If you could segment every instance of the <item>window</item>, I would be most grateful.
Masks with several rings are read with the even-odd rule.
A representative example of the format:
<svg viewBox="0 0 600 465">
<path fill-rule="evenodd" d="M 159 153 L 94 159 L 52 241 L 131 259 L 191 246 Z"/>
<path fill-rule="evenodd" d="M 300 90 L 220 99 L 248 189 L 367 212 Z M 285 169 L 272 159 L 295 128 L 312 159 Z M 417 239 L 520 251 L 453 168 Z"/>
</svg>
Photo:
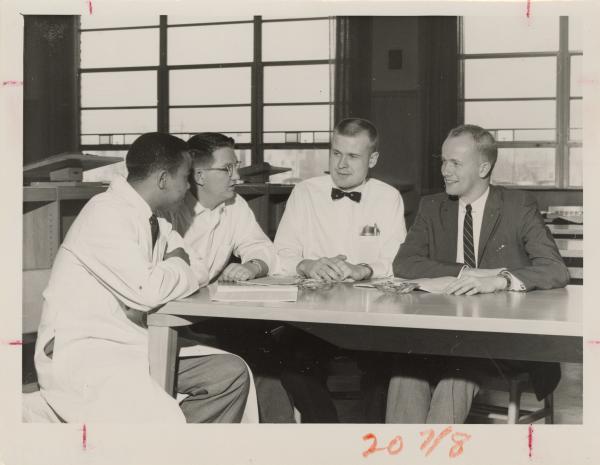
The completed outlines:
<svg viewBox="0 0 600 465">
<path fill-rule="evenodd" d="M 152 131 L 169 132 L 185 139 L 199 131 L 223 132 L 236 140 L 236 150 L 243 165 L 265 161 L 291 170 L 271 177 L 271 182 L 286 182 L 318 175 L 326 170 L 333 119 L 333 99 L 335 24 L 334 18 L 231 18 L 210 22 L 205 18 L 178 17 L 116 18 L 94 15 L 81 17 L 81 64 L 80 68 L 81 124 L 80 149 L 94 153 L 125 153 L 132 141 L 142 133 Z"/>
<path fill-rule="evenodd" d="M 581 131 L 582 94 L 581 90 L 582 30 L 580 19 L 571 17 L 538 17 L 534 18 L 508 17 L 488 18 L 464 16 L 461 20 L 461 59 L 462 79 L 461 97 L 464 122 L 479 125 L 491 131 L 496 137 L 499 147 L 498 161 L 491 178 L 495 184 L 543 187 L 582 188 Z"/>
</svg>

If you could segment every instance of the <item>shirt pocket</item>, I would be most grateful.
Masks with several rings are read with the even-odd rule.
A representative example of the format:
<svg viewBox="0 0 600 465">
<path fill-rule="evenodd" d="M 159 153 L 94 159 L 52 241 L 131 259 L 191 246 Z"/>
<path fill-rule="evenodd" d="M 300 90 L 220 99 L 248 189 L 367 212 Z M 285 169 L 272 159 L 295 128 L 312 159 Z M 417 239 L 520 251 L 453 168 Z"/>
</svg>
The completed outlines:
<svg viewBox="0 0 600 465">
<path fill-rule="evenodd" d="M 371 263 L 377 260 L 379 256 L 380 252 L 380 236 L 371 235 L 367 236 L 359 235 L 357 243 L 357 263 Z"/>
</svg>

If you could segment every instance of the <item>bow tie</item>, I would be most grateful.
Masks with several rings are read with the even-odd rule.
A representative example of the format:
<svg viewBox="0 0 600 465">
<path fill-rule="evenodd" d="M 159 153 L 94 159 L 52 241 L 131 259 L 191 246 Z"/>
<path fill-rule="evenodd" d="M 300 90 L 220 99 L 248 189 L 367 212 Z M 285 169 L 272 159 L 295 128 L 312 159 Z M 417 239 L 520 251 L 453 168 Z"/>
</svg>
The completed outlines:
<svg viewBox="0 0 600 465">
<path fill-rule="evenodd" d="M 360 202 L 362 196 L 361 192 L 354 191 L 348 192 L 346 192 L 336 188 L 332 188 L 331 194 L 331 198 L 334 200 L 340 199 L 345 196 L 349 198 L 351 200 L 355 202 Z"/>
</svg>

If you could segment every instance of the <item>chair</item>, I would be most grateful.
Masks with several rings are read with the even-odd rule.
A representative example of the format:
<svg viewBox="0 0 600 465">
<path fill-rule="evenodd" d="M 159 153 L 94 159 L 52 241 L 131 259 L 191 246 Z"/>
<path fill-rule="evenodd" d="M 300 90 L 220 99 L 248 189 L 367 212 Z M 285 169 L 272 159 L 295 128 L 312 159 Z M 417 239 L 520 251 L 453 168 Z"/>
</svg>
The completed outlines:
<svg viewBox="0 0 600 465">
<path fill-rule="evenodd" d="M 493 375 L 484 377 L 481 381 L 481 387 L 485 389 L 489 389 L 497 391 L 508 391 L 509 395 L 509 399 L 507 407 L 478 402 L 474 402 L 470 414 L 469 418 L 478 417 L 482 417 L 490 420 L 506 422 L 508 424 L 529 424 L 534 422 L 543 418 L 546 424 L 553 424 L 554 420 L 554 412 L 553 395 L 551 392 L 543 401 L 543 407 L 536 410 L 529 410 L 521 409 L 521 395 L 525 392 L 534 392 L 530 380 L 529 374 L 524 372 L 507 373 L 502 377 Z"/>
</svg>

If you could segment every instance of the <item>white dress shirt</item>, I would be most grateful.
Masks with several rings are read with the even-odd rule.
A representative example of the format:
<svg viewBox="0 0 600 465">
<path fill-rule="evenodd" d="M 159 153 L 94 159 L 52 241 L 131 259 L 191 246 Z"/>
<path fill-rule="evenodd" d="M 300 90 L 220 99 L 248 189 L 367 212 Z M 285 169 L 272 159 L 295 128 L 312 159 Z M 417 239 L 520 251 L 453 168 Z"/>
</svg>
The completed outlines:
<svg viewBox="0 0 600 465">
<path fill-rule="evenodd" d="M 357 203 L 346 197 L 332 201 L 331 190 L 335 186 L 329 175 L 307 179 L 295 186 L 289 198 L 275 238 L 275 247 L 278 258 L 278 274 L 295 275 L 297 265 L 301 260 L 335 256 L 341 254 L 347 256 L 347 261 L 353 264 L 367 263 L 373 270 L 373 277 L 393 276 L 392 263 L 398 250 L 406 235 L 403 201 L 398 191 L 392 187 L 376 179 L 371 179 L 351 190 L 361 192 L 362 196 L 361 201 Z M 364 235 L 365 227 L 377 228 L 377 235 Z"/>
<path fill-rule="evenodd" d="M 474 250 L 477 267 L 479 265 L 478 261 L 479 241 L 485 206 L 489 193 L 489 186 L 484 193 L 476 200 L 470 204 L 472 208 L 471 212 L 472 216 Z M 464 247 L 463 242 L 464 220 L 466 213 L 466 204 L 463 200 L 459 199 L 458 218 L 457 250 L 456 259 L 457 263 L 464 263 Z M 511 284 L 508 290 L 517 291 L 523 291 L 526 289 L 522 281 L 511 273 Z"/>
<path fill-rule="evenodd" d="M 200 286 L 205 285 L 219 275 L 227 265 L 232 253 L 241 259 L 243 263 L 253 259 L 262 260 L 271 270 L 275 262 L 275 252 L 273 244 L 258 224 L 254 214 L 245 200 L 240 195 L 236 195 L 232 200 L 224 203 L 211 210 L 203 206 L 189 190 L 181 207 L 166 217 L 171 220 L 174 229 L 178 231 L 183 237 L 186 248 L 190 256 L 190 263 L 198 278 Z"/>
</svg>

